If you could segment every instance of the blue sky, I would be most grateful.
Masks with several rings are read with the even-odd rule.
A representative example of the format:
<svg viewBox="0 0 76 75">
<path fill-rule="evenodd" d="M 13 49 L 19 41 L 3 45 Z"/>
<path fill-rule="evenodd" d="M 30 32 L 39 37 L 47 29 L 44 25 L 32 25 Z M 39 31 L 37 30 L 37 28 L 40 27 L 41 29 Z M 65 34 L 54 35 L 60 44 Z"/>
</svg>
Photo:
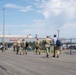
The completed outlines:
<svg viewBox="0 0 76 75">
<path fill-rule="evenodd" d="M 57 30 L 61 31 L 60 32 L 60 37 L 63 38 L 75 38 L 76 36 L 76 0 L 0 0 L 0 34 L 2 34 L 3 24 L 3 10 L 1 9 L 5 8 L 5 34 L 8 35 L 10 31 L 11 36 L 12 35 L 27 35 L 31 34 L 34 38 L 37 33 L 38 37 L 47 37 L 45 36 L 50 35 L 52 38 L 54 34 L 58 34 L 58 32 Z"/>
</svg>

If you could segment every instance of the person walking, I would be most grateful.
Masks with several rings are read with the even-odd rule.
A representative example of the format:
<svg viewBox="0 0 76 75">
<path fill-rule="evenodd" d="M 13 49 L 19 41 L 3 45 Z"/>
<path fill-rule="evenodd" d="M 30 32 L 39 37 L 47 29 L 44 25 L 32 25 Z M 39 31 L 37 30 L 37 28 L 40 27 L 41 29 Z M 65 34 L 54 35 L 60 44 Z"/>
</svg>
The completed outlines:
<svg viewBox="0 0 76 75">
<path fill-rule="evenodd" d="M 39 56 L 41 54 L 40 47 L 41 47 L 40 44 L 40 40 L 37 38 L 35 42 L 36 54 L 39 53 Z"/>
<path fill-rule="evenodd" d="M 15 54 L 18 54 L 21 47 L 21 41 L 19 39 L 17 42 L 17 53 Z"/>
<path fill-rule="evenodd" d="M 2 42 L 2 52 L 5 52 L 6 45 L 5 42 Z"/>
<path fill-rule="evenodd" d="M 54 48 L 54 52 L 53 57 L 57 56 L 58 59 L 59 57 L 59 53 L 60 55 L 59 49 L 61 45 L 61 43 L 59 39 L 59 37 L 58 39 L 56 35 L 55 34 L 53 40 Z"/>
<path fill-rule="evenodd" d="M 3 46 L 1 42 L 0 47 L 0 48 L 2 51 L 3 53 Z"/>
<path fill-rule="evenodd" d="M 45 40 L 45 44 L 46 52 L 46 57 L 50 57 L 49 52 L 50 54 L 50 47 L 52 43 L 52 41 L 49 37 L 48 35 Z"/>
<path fill-rule="evenodd" d="M 21 43 L 23 52 L 24 55 L 24 53 L 27 54 L 27 46 L 28 48 L 27 44 L 29 44 L 23 39 Z"/>
<path fill-rule="evenodd" d="M 14 42 L 13 45 L 13 52 L 15 52 L 17 48 L 17 42 Z"/>
</svg>

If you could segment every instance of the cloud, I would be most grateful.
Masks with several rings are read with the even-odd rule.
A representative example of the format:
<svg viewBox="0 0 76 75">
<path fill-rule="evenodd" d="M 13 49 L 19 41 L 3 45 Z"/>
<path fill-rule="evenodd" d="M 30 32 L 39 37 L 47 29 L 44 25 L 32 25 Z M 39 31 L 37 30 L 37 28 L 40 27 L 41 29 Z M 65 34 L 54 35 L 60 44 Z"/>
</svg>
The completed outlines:
<svg viewBox="0 0 76 75">
<path fill-rule="evenodd" d="M 46 0 L 48 1 L 44 0 L 44 2 L 43 2 L 39 5 L 37 6 L 42 9 L 41 12 L 44 16 L 46 18 L 44 19 L 49 19 L 49 16 L 50 18 L 53 13 L 55 15 L 58 16 L 62 14 L 66 15 L 64 16 L 68 18 L 72 18 L 76 17 L 75 14 L 76 16 L 76 0 Z"/>
<path fill-rule="evenodd" d="M 66 17 L 71 18 L 75 18 L 76 16 L 75 17 L 76 13 L 76 0 L 67 0 L 62 2 L 64 12 L 66 16 Z"/>
<path fill-rule="evenodd" d="M 31 11 L 33 10 L 32 6 L 25 6 L 27 7 L 20 6 L 13 4 L 6 4 L 5 7 L 8 8 L 13 8 L 17 9 L 22 12 L 26 12 Z"/>
<path fill-rule="evenodd" d="M 72 38 L 70 37 L 75 38 L 76 34 L 75 31 L 76 33 L 76 23 L 67 23 L 60 27 L 61 26 L 57 27 L 54 25 L 48 25 L 48 23 L 46 27 L 46 22 L 45 21 L 37 20 L 35 19 L 33 24 L 25 25 L 11 25 L 10 30 L 11 34 L 15 34 L 18 35 L 16 34 L 26 35 L 30 34 L 34 37 L 37 33 L 38 37 L 47 37 L 45 36 L 50 35 L 52 38 L 54 34 L 58 35 L 57 29 L 58 30 L 60 30 L 60 38 L 64 38 L 62 37 L 67 38 Z M 9 30 L 9 27 L 7 27 L 7 30 Z M 12 28 L 12 26 L 14 28 L 14 32 Z M 9 32 L 7 31 L 6 31 L 7 33 Z M 15 30 L 16 30 L 16 31 L 15 32 Z"/>
<path fill-rule="evenodd" d="M 6 4 L 5 7 L 12 8 L 18 8 L 16 9 L 20 8 L 22 8 L 18 6 L 13 4 Z"/>
<path fill-rule="evenodd" d="M 23 24 L 25 25 L 14 25 L 17 26 L 20 28 L 20 33 L 18 32 L 19 30 L 18 31 L 15 27 L 17 33 L 26 34 L 26 35 L 30 34 L 34 36 L 36 34 L 40 37 L 46 37 L 47 35 L 51 35 L 51 38 L 54 34 L 58 34 L 57 30 L 60 30 L 60 37 L 67 37 L 71 38 L 69 37 L 74 37 L 76 36 L 75 31 L 76 33 L 76 22 L 75 24 L 76 18 L 76 0 L 35 0 L 33 1 L 38 3 L 32 3 L 37 6 L 34 8 L 39 8 L 37 9 L 36 9 L 37 13 L 41 14 L 40 13 L 46 18 L 42 20 L 43 19 L 34 19 L 32 23 L 27 25 Z M 13 8 L 17 9 L 22 12 L 25 12 L 35 10 L 35 9 L 32 8 L 32 6 L 27 6 L 25 7 L 12 4 L 6 4 L 5 7 L 9 8 Z M 24 0 L 27 1 L 29 0 Z M 72 22 L 73 20 L 73 24 Z"/>
<path fill-rule="evenodd" d="M 40 19 L 37 20 L 37 19 L 33 20 L 33 24 L 30 25 L 27 25 L 27 27 L 25 27 L 26 29 L 25 29 L 22 32 L 28 35 L 29 34 L 33 35 L 34 37 L 36 33 L 38 35 L 38 37 L 46 37 L 47 35 L 50 35 L 52 37 L 54 34 L 57 34 L 57 28 L 54 25 L 51 25 L 46 22 L 46 20 L 40 20 Z M 27 31 L 27 29 L 30 31 Z M 29 27 L 28 27 L 29 26 Z"/>
<path fill-rule="evenodd" d="M 45 22 L 43 20 L 39 20 L 35 19 L 34 21 L 33 19 L 33 24 L 24 25 L 22 26 L 26 26 L 22 29 L 21 27 L 20 31 L 21 29 L 21 34 L 27 34 L 25 35 L 32 34 L 30 35 L 35 36 L 37 34 L 39 38 L 40 36 L 43 37 L 46 31 L 45 30 Z"/>
<path fill-rule="evenodd" d="M 60 34 L 62 37 L 75 38 L 76 36 L 76 32 L 75 34 L 76 30 L 76 23 L 67 23 L 63 25 L 60 29 Z"/>
</svg>

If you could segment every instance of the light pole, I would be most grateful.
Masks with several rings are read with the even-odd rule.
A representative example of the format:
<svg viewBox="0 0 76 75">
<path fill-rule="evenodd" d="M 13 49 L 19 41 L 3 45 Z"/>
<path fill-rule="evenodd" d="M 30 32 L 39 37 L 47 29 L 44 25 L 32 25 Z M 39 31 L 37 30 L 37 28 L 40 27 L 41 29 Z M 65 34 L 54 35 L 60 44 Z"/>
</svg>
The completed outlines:
<svg viewBox="0 0 76 75">
<path fill-rule="evenodd" d="M 4 42 L 5 30 L 5 8 L 1 9 L 3 10 L 3 37 L 2 41 Z"/>
<path fill-rule="evenodd" d="M 58 39 L 59 37 L 60 30 L 56 30 L 58 31 Z"/>
<path fill-rule="evenodd" d="M 36 33 L 35 38 L 38 38 L 37 34 Z"/>
</svg>

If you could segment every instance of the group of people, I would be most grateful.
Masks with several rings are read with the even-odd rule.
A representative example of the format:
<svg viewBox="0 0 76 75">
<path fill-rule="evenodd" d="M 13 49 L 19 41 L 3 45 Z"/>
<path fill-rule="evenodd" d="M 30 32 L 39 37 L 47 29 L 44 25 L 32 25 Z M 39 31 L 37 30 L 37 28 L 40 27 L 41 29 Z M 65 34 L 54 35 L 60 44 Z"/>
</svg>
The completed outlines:
<svg viewBox="0 0 76 75">
<path fill-rule="evenodd" d="M 58 39 L 56 35 L 55 34 L 53 39 L 52 39 L 48 36 L 45 38 L 44 43 L 46 51 L 46 57 L 50 57 L 50 49 L 52 44 L 54 48 L 53 53 L 53 57 L 55 57 L 59 58 L 59 53 L 60 55 L 59 49 L 61 45 L 59 45 L 59 40 L 58 42 L 59 38 Z M 20 51 L 20 55 L 22 51 L 22 54 L 27 54 L 27 50 L 28 44 L 24 39 L 22 41 L 18 40 L 17 42 L 14 42 L 13 47 L 14 50 L 13 50 L 15 53 L 15 50 L 17 55 Z M 35 50 L 36 54 L 39 54 L 40 56 L 41 52 L 41 49 L 42 45 L 41 41 L 37 38 L 36 39 L 35 44 L 35 48 L 36 52 Z"/>
<path fill-rule="evenodd" d="M 13 52 L 16 52 L 16 54 L 19 54 L 20 51 L 20 55 L 23 54 L 27 54 L 27 50 L 28 44 L 23 38 L 22 42 L 21 40 L 16 41 L 15 43 L 14 41 L 13 48 Z"/>
<path fill-rule="evenodd" d="M 46 51 L 46 57 L 50 57 L 50 49 L 52 44 L 54 48 L 53 53 L 53 57 L 55 57 L 59 58 L 60 51 L 59 53 L 60 49 L 59 51 L 61 45 L 61 41 L 60 43 L 59 38 L 58 39 L 56 35 L 55 34 L 52 40 L 48 35 L 45 39 L 44 42 L 44 43 Z M 21 39 L 23 40 L 19 40 L 13 43 L 13 52 L 17 52 L 15 53 L 18 54 L 20 53 L 20 55 L 23 54 L 27 54 L 27 49 L 29 45 L 26 41 L 25 39 Z M 42 48 L 42 44 L 40 40 L 38 39 L 40 38 L 36 38 L 35 44 L 35 48 L 36 52 L 35 50 L 36 54 L 39 54 L 40 56 Z M 6 44 L 4 43 L 5 42 L 1 43 L 2 48 L 2 52 L 5 51 L 6 46 L 5 48 Z"/>
<path fill-rule="evenodd" d="M 59 54 L 60 54 L 59 50 L 61 45 L 61 43 L 59 39 L 59 37 L 58 39 L 56 35 L 55 34 L 53 39 L 51 39 L 48 35 L 45 39 L 44 42 L 46 50 L 46 57 L 50 57 L 50 49 L 52 44 L 54 46 L 53 57 L 55 57 L 59 58 Z M 36 51 L 36 55 L 37 53 L 41 54 L 40 50 L 41 48 L 41 43 L 39 39 L 37 38 L 35 43 Z"/>
</svg>

